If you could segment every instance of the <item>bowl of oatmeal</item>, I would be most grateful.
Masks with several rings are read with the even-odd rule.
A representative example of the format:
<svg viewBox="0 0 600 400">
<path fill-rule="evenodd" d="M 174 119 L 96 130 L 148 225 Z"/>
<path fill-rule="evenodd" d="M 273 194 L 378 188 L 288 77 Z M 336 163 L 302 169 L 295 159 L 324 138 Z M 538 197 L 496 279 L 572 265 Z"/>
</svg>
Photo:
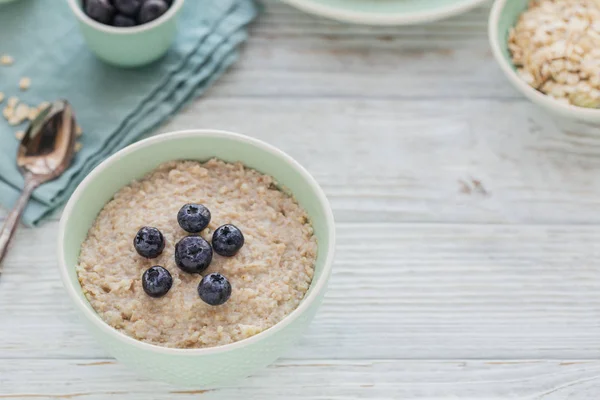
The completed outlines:
<svg viewBox="0 0 600 400">
<path fill-rule="evenodd" d="M 492 51 L 502 70 L 514 87 L 529 99 L 553 114 L 579 121 L 591 123 L 600 123 L 600 24 L 600 3 L 594 0 L 561 1 L 553 0 L 496 0 L 492 8 L 489 21 L 489 37 Z"/>
<path fill-rule="evenodd" d="M 195 130 L 170 133 L 143 140 L 120 151 L 95 168 L 78 187 L 66 206 L 59 227 L 58 254 L 61 277 L 68 294 L 91 332 L 114 357 L 146 376 L 175 384 L 198 387 L 221 386 L 248 375 L 274 361 L 300 336 L 314 316 L 325 292 L 332 265 L 335 237 L 333 216 L 325 195 L 307 171 L 286 154 L 256 139 L 223 131 Z"/>
</svg>

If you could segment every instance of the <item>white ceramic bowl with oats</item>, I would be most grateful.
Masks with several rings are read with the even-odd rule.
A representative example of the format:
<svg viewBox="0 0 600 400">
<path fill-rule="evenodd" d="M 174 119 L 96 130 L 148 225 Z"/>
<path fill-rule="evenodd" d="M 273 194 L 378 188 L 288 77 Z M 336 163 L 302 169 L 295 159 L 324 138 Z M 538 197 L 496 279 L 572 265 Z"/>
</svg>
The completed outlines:
<svg viewBox="0 0 600 400">
<path fill-rule="evenodd" d="M 534 75 L 542 75 L 545 79 L 543 83 L 527 78 L 527 74 L 520 73 L 513 60 L 513 54 L 509 46 L 509 38 L 512 28 L 516 26 L 520 18 L 529 6 L 530 0 L 496 0 L 492 8 L 489 20 L 489 38 L 492 51 L 497 62 L 506 76 L 516 89 L 526 97 L 552 114 L 585 123 L 600 124 L 600 109 L 573 105 L 577 102 L 590 106 L 589 101 L 581 102 L 577 93 L 567 93 L 563 96 L 564 87 L 568 91 L 575 89 L 557 85 L 552 76 L 557 76 L 561 73 L 558 69 L 554 75 L 546 72 L 546 68 L 563 66 L 560 61 L 545 67 L 541 64 L 544 71 Z M 541 28 L 541 23 L 529 22 L 532 29 Z M 543 91 L 550 93 L 556 89 L 557 98 L 543 92 Z M 564 73 L 567 79 L 579 79 Z M 552 16 L 553 11 L 543 11 L 548 15 Z M 533 18 L 537 18 L 539 14 L 530 14 Z M 539 89 L 533 88 L 538 85 Z"/>
<path fill-rule="evenodd" d="M 93 170 L 77 188 L 65 208 L 59 228 L 58 247 L 59 269 L 67 292 L 90 331 L 113 356 L 145 376 L 185 386 L 212 387 L 229 384 L 273 362 L 300 336 L 314 316 L 325 292 L 332 266 L 335 237 L 333 215 L 323 191 L 309 173 L 288 155 L 256 139 L 232 133 L 212 130 L 192 130 L 160 135 L 138 142 L 113 155 Z M 173 261 L 175 244 L 188 235 L 177 218 L 177 210 L 190 199 L 206 205 L 211 209 L 211 223 L 198 234 L 208 241 L 216 226 L 232 223 L 241 228 L 246 240 L 238 253 L 230 257 L 214 255 L 208 269 L 199 274 L 186 273 Z M 198 283 L 209 272 L 220 272 L 229 276 L 233 290 L 227 302 L 216 306 L 204 303 L 196 290 Z M 141 225 L 155 226 L 163 232 L 165 246 L 161 254 L 146 260 L 136 249 L 132 239 Z M 172 286 L 159 298 L 147 297 L 141 274 L 152 265 L 163 265 L 173 274 Z M 287 257 L 300 251 L 301 257 Z"/>
</svg>

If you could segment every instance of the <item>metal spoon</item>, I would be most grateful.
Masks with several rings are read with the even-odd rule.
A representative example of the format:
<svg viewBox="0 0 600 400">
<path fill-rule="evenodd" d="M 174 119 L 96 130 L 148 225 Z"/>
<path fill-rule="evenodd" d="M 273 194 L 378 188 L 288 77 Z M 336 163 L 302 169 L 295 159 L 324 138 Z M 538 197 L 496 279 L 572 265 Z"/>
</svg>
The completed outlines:
<svg viewBox="0 0 600 400">
<path fill-rule="evenodd" d="M 32 193 L 39 185 L 54 179 L 61 175 L 69 167 L 75 152 L 76 123 L 72 108 L 66 100 L 58 100 L 39 113 L 29 126 L 19 146 L 17 157 L 17 164 L 25 179 L 24 187 L 18 200 L 12 211 L 8 215 L 0 234 L 0 266 L 7 251 L 8 246 L 16 230 L 18 223 Z"/>
</svg>

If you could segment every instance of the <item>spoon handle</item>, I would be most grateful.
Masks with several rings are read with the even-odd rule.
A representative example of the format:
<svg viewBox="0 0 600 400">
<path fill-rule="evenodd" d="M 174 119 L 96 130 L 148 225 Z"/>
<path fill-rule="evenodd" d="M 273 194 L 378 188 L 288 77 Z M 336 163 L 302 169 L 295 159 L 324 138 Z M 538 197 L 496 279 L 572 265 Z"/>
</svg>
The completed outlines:
<svg viewBox="0 0 600 400">
<path fill-rule="evenodd" d="M 8 214 L 3 227 L 0 233 L 0 267 L 5 255 L 6 255 L 9 244 L 15 232 L 22 214 L 33 192 L 40 184 L 34 179 L 28 178 L 30 179 L 26 179 L 24 187 L 19 198 L 12 211 Z"/>
</svg>

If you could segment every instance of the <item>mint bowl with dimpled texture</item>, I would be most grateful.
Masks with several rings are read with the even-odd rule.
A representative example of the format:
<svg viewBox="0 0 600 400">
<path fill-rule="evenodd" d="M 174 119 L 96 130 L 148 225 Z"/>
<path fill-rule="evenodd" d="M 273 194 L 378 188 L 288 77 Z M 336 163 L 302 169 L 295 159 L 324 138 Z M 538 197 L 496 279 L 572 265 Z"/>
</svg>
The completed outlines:
<svg viewBox="0 0 600 400">
<path fill-rule="evenodd" d="M 188 130 L 159 135 L 136 143 L 116 153 L 95 168 L 79 185 L 66 205 L 61 218 L 58 236 L 58 263 L 63 284 L 75 308 L 90 332 L 111 355 L 144 376 L 178 385 L 202 388 L 223 386 L 254 373 L 280 357 L 303 333 L 315 315 L 324 296 L 332 268 L 335 243 L 335 230 L 333 214 L 325 194 L 311 175 L 291 157 L 270 145 L 253 138 L 233 133 L 214 130 Z M 96 313 L 82 292 L 76 270 L 81 245 L 99 212 L 119 189 L 142 177 L 162 163 L 177 160 L 191 160 L 206 161 L 213 157 L 228 162 L 238 162 L 272 177 L 282 186 L 291 192 L 310 217 L 318 243 L 318 252 L 313 280 L 308 291 L 299 306 L 276 325 L 247 339 L 221 346 L 198 349 L 181 349 L 162 347 L 139 341 L 111 327 Z"/>
<path fill-rule="evenodd" d="M 145 65 L 155 61 L 165 54 L 175 38 L 176 34 L 177 16 L 185 0 L 173 0 L 172 4 L 168 10 L 157 19 L 141 25 L 130 27 L 117 27 L 103 24 L 92 19 L 82 10 L 82 0 L 67 0 L 71 10 L 79 22 L 79 27 L 87 45 L 98 58 L 112 65 L 124 67 L 135 67 Z"/>
</svg>

